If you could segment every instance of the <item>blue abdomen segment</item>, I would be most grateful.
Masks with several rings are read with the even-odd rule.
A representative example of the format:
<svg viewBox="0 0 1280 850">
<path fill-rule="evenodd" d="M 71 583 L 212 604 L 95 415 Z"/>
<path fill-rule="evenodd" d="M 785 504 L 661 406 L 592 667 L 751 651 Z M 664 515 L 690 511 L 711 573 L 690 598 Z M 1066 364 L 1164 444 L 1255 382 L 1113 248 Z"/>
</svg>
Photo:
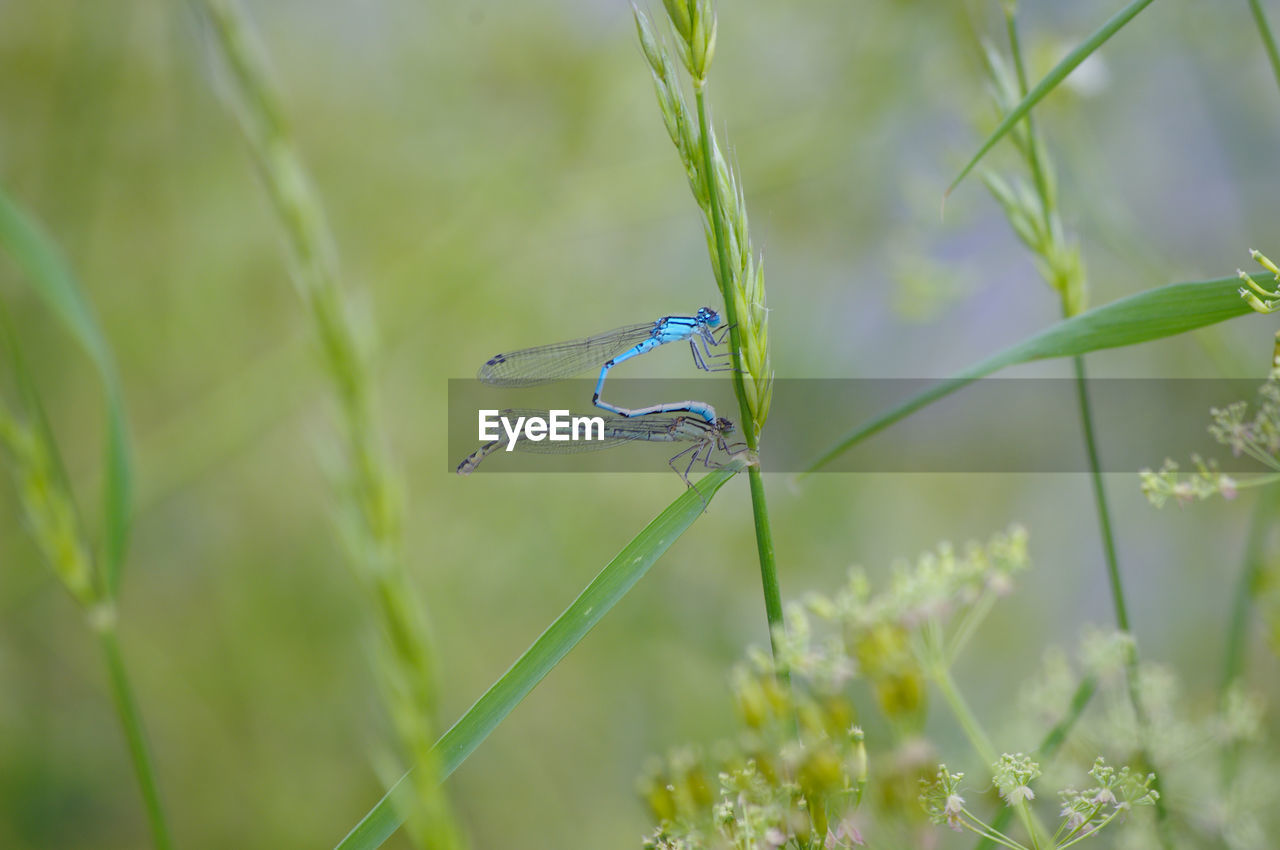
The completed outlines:
<svg viewBox="0 0 1280 850">
<path fill-rule="evenodd" d="M 701 417 L 708 423 L 715 423 L 717 418 L 713 407 L 705 402 L 690 400 L 657 404 L 635 409 L 625 408 L 608 402 L 601 398 L 604 385 L 609 372 L 616 365 L 667 343 L 688 340 L 693 354 L 695 366 L 706 371 L 713 371 L 707 360 L 721 355 L 712 354 L 710 347 L 722 343 L 723 335 L 718 340 L 712 332 L 721 322 L 719 315 L 709 308 L 703 307 L 692 317 L 669 316 L 654 322 L 650 337 L 604 363 L 593 396 L 593 403 L 598 407 L 626 417 L 636 417 L 659 413 L 686 411 Z"/>
</svg>

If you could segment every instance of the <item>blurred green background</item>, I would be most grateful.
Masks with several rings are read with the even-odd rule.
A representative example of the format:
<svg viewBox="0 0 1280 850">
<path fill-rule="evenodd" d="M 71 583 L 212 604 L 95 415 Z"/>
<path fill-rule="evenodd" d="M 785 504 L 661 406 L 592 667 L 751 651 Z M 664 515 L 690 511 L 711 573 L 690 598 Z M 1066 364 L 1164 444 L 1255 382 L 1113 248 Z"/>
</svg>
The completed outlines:
<svg viewBox="0 0 1280 850">
<path fill-rule="evenodd" d="M 0 180 L 56 237 L 85 285 L 120 364 L 138 460 L 136 523 L 121 596 L 122 633 L 179 847 L 331 847 L 400 772 L 370 661 L 369 609 L 335 541 L 324 459 L 334 451 L 332 417 L 305 315 L 290 282 L 278 226 L 223 97 L 226 86 L 198 19 L 180 2 L 0 2 Z M 444 444 L 446 379 L 469 376 L 491 353 L 712 305 L 716 295 L 697 213 L 661 123 L 626 2 L 246 2 L 338 241 L 346 286 L 379 350 L 377 391 L 409 502 L 408 557 L 439 648 L 443 724 L 452 723 L 639 528 L 681 491 L 673 475 L 448 475 Z M 941 377 L 1056 320 L 1059 306 L 977 179 L 966 182 L 938 215 L 941 190 L 993 122 L 977 38 L 1001 39 L 996 2 L 723 2 L 711 92 L 715 122 L 744 178 L 755 241 L 765 251 L 774 367 L 780 377 Z M 646 755 L 685 741 L 711 742 L 733 732 L 726 674 L 747 645 L 766 640 L 745 481 L 734 482 L 632 593 L 456 773 L 449 786 L 475 847 L 635 847 L 648 819 L 632 787 Z M 1063 212 L 1084 246 L 1096 304 L 1166 282 L 1228 276 L 1255 247 L 1274 253 L 1279 97 L 1243 0 L 1207 4 L 1155 4 L 1105 47 L 1089 86 L 1059 91 L 1037 113 L 1060 171 Z M 1047 645 L 1073 642 L 1085 623 L 1112 623 L 1088 480 L 1083 475 L 833 475 L 767 479 L 784 596 L 833 590 L 855 562 L 882 576 L 891 559 L 1025 522 L 1036 565 L 983 628 L 958 671 L 976 708 L 996 729 Z M 8 484 L 0 488 L 0 848 L 145 847 L 147 830 L 95 647 L 78 611 L 40 562 Z M 1254 495 L 1157 513 L 1140 496 L 1136 476 L 1108 476 L 1121 554 L 1143 656 L 1178 669 L 1191 706 L 1212 706 L 1231 588 Z M 93 371 L 4 259 L 0 279 L 85 511 L 96 510 L 102 403 Z M 1196 335 L 1089 357 L 1095 376 L 1260 377 L 1267 367 L 1275 321 L 1254 315 Z M 1036 75 L 1118 8 L 1118 0 L 1026 1 L 1021 26 Z M 657 352 L 631 375 L 686 375 L 687 352 Z M 1259 645 L 1252 669 L 1259 687 L 1275 692 L 1275 660 Z M 1067 376 L 1069 364 L 1050 362 L 1016 374 Z M 938 741 L 956 740 L 950 720 L 936 720 Z"/>
</svg>

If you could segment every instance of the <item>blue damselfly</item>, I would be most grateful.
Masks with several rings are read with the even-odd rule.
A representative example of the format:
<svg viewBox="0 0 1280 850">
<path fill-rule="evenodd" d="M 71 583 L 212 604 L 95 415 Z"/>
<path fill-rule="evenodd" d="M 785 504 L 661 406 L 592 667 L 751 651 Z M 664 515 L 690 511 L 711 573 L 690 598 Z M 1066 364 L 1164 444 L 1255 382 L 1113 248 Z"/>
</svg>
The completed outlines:
<svg viewBox="0 0 1280 850">
<path fill-rule="evenodd" d="M 601 396 L 606 377 L 614 366 L 669 342 L 688 341 L 696 367 L 705 371 L 719 371 L 730 367 L 714 363 L 730 355 L 711 351 L 713 347 L 723 344 L 728 328 L 722 328 L 719 313 L 704 306 L 693 316 L 667 316 L 652 322 L 627 326 L 587 338 L 528 348 L 497 355 L 486 362 L 479 371 L 477 378 L 486 384 L 505 387 L 526 387 L 570 378 L 600 366 L 600 373 L 593 399 L 594 405 L 625 417 L 638 417 L 652 414 L 685 411 L 699 415 L 709 424 L 715 424 L 717 417 L 711 405 L 695 400 L 657 404 L 641 408 L 624 408 L 606 401 Z"/>
</svg>

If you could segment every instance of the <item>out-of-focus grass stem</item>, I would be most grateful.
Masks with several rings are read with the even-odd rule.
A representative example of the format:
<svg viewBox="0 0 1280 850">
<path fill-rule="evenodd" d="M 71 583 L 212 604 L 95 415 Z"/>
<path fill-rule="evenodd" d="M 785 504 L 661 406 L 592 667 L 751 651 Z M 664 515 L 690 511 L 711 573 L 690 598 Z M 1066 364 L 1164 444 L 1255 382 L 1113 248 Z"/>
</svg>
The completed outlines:
<svg viewBox="0 0 1280 850">
<path fill-rule="evenodd" d="M 1069 259 L 1074 255 L 1067 245 L 1060 223 L 1053 184 L 1040 153 L 1043 144 L 1028 113 L 1024 118 L 1026 133 L 1024 154 L 1031 172 L 1041 214 L 1042 270 L 1060 295 L 1063 318 L 1071 318 L 1088 307 L 1083 263 Z M 1073 365 L 1081 424 L 1090 468 L 1090 475 L 1111 596 L 1118 629 L 1132 636 L 1127 604 L 1117 555 L 1111 517 L 1102 476 L 1098 445 L 1087 387 L 1087 375 L 1083 357 L 1075 356 Z M 1150 760 L 1148 739 L 1149 720 L 1139 687 L 1139 659 L 1135 640 L 1128 643 L 1125 667 L 1127 688 L 1138 733 L 1138 748 L 1143 760 L 1157 774 L 1153 788 L 1159 791 L 1159 775 Z M 1018 98 L 1027 97 L 1027 79 L 1016 22 L 1016 0 L 1005 0 L 1002 4 L 1017 83 Z M 1162 845 L 1168 850 L 1170 843 L 1167 808 L 1161 795 L 1156 800 L 1157 827 Z"/>
<path fill-rule="evenodd" d="M 356 574 L 368 587 L 382 639 L 378 662 L 390 715 L 416 770 L 412 771 L 414 796 L 406 819 L 412 836 L 420 846 L 447 850 L 463 843 L 441 784 L 438 757 L 433 751 L 435 699 L 434 666 L 425 611 L 415 600 L 402 553 L 402 513 L 399 487 L 384 453 L 367 358 L 343 295 L 335 246 L 320 202 L 287 127 L 279 99 L 270 86 L 265 64 L 233 0 L 199 0 L 198 5 L 212 25 L 216 46 L 233 80 L 233 105 L 286 237 L 295 283 L 310 313 L 340 412 L 348 479 L 339 483 L 341 536 Z"/>
<path fill-rule="evenodd" d="M 1019 92 L 1024 96 L 1028 89 L 1028 82 L 1016 22 L 1016 2 L 1006 2 L 1002 5 L 1006 24 L 1006 30 L 1009 41 Z M 1029 111 L 1025 118 L 1027 134 L 1026 156 L 1038 196 L 1043 199 L 1050 199 L 1051 195 L 1045 173 L 1038 150 L 1038 137 L 1032 115 Z M 1045 223 L 1048 227 L 1048 210 L 1046 204 L 1045 215 Z"/>
<path fill-rule="evenodd" d="M 927 668 L 930 676 L 934 681 L 948 706 L 960 725 L 972 748 L 989 770 L 1000 760 L 992 742 L 959 690 L 940 653 Z M 1037 820 L 1034 813 L 1025 801 L 1017 801 L 1011 808 L 1027 832 L 1033 850 L 1050 846 L 1045 828 Z"/>
<path fill-rule="evenodd" d="M 90 616 L 96 629 L 107 669 L 112 699 L 126 739 L 138 784 L 142 795 L 155 847 L 167 850 L 173 846 L 160 798 L 153 762 L 145 737 L 140 714 L 120 651 L 112 608 L 110 615 Z"/>
</svg>

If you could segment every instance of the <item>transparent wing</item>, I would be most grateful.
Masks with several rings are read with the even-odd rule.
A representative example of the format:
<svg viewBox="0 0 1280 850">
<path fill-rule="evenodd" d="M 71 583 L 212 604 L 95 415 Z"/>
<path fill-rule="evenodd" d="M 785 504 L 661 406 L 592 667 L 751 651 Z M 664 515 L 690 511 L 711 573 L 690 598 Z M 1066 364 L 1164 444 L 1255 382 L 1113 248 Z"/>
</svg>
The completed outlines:
<svg viewBox="0 0 1280 850">
<path fill-rule="evenodd" d="M 481 367 L 477 376 L 480 381 L 494 386 L 513 387 L 529 386 L 571 378 L 601 367 L 606 362 L 651 336 L 654 326 L 653 322 L 622 327 L 588 338 L 534 347 L 496 355 Z"/>
</svg>

